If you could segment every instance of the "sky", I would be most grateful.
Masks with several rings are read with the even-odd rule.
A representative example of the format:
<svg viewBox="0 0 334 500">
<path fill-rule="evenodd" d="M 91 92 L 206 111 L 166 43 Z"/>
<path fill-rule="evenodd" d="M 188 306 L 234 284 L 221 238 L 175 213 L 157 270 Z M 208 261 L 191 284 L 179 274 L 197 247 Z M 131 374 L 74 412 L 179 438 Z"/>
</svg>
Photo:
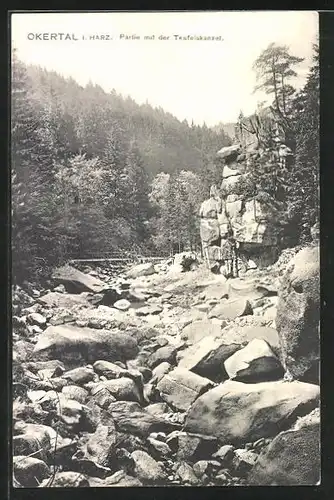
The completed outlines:
<svg viewBox="0 0 334 500">
<path fill-rule="evenodd" d="M 151 105 L 161 107 L 181 120 L 187 119 L 201 125 L 205 122 L 209 127 L 221 122 L 235 122 L 241 110 L 247 115 L 255 111 L 258 101 L 265 100 L 266 96 L 252 93 L 257 80 L 251 66 L 261 52 L 272 42 L 289 47 L 292 54 L 306 59 L 298 67 L 298 78 L 291 82 L 299 88 L 305 81 L 312 58 L 312 44 L 316 41 L 318 33 L 318 13 L 310 11 L 259 11 L 207 12 L 203 12 L 79 13 L 14 13 L 11 17 L 12 48 L 16 48 L 19 58 L 26 63 L 38 65 L 68 77 L 72 77 L 81 85 L 86 85 L 89 81 L 100 85 L 107 93 L 113 89 L 124 96 L 130 95 L 139 105 L 148 101 Z M 174 35 L 183 36 L 192 35 L 222 37 L 216 41 L 175 39 Z M 51 33 L 62 33 L 76 39 L 64 40 L 58 34 L 56 40 L 38 39 L 44 33 L 48 39 Z M 124 38 L 133 35 L 139 36 L 140 40 Z M 105 35 L 104 40 L 89 37 Z M 153 36 L 155 40 L 145 40 L 144 36 Z M 158 39 L 162 35 L 170 39 Z"/>
</svg>

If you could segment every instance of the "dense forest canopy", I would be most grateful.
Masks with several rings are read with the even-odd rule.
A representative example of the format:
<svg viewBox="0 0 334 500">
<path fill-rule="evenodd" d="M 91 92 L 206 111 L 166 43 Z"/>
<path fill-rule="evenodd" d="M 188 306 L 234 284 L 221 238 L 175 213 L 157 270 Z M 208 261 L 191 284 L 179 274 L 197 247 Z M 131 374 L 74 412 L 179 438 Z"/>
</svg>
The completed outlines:
<svg viewBox="0 0 334 500">
<path fill-rule="evenodd" d="M 116 250 L 167 253 L 184 245 L 194 249 L 199 243 L 198 206 L 208 194 L 210 185 L 221 181 L 221 167 L 215 160 L 216 151 L 233 142 L 221 126 L 211 128 L 182 121 L 160 108 L 155 108 L 148 104 L 139 105 L 130 97 L 121 96 L 116 91 L 106 92 L 99 86 L 91 83 L 82 88 L 75 80 L 34 66 L 27 66 L 18 59 L 14 50 L 12 61 L 12 131 L 11 135 L 13 276 L 16 281 L 47 274 L 48 269 L 71 258 L 109 255 Z M 289 220 L 298 228 L 317 219 L 318 201 L 318 116 L 319 112 L 318 53 L 315 46 L 314 62 L 304 88 L 297 93 L 289 81 L 298 59 L 289 55 L 287 48 L 271 45 L 261 55 L 255 65 L 261 88 L 273 97 L 273 109 L 288 134 L 293 136 L 296 161 L 293 168 L 285 174 L 284 183 L 289 186 L 288 198 Z M 273 80 L 268 63 L 273 53 L 277 59 L 277 67 L 281 72 L 279 81 Z M 267 174 L 259 165 L 256 178 L 265 182 Z M 228 131 L 233 130 L 233 124 L 229 124 Z"/>
</svg>

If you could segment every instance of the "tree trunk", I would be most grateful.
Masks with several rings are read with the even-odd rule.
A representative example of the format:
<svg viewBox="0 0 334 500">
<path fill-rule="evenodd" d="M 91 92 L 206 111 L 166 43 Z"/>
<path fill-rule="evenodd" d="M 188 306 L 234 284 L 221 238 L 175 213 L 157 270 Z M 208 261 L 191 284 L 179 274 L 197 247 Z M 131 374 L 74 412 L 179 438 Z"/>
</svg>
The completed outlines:
<svg viewBox="0 0 334 500">
<path fill-rule="evenodd" d="M 286 115 L 286 104 L 284 88 L 284 79 L 283 74 L 281 74 L 282 90 L 282 96 L 283 110 L 285 117 Z"/>
<path fill-rule="evenodd" d="M 274 59 L 272 59 L 272 64 L 273 80 L 274 87 L 275 101 L 276 106 L 279 112 L 281 113 L 280 106 L 279 107 L 278 93 L 277 80 L 276 76 L 275 63 Z"/>
</svg>

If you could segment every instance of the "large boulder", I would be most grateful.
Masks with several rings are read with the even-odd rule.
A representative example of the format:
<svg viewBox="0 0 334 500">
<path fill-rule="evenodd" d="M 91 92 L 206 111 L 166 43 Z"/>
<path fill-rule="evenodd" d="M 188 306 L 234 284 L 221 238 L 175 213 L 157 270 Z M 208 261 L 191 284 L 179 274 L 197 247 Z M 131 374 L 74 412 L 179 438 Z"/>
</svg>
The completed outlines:
<svg viewBox="0 0 334 500">
<path fill-rule="evenodd" d="M 44 306 L 52 308 L 64 308 L 69 309 L 81 307 L 90 308 L 92 307 L 88 300 L 86 293 L 78 294 L 64 294 L 59 292 L 53 291 L 54 292 L 49 292 L 42 296 L 38 298 L 38 302 Z"/>
<path fill-rule="evenodd" d="M 290 262 L 283 277 L 277 309 L 276 325 L 280 340 L 281 348 L 282 364 L 293 378 L 309 381 L 318 381 L 320 340 L 319 339 L 320 302 L 319 251 L 319 246 L 303 248 Z"/>
<path fill-rule="evenodd" d="M 183 368 L 176 368 L 164 376 L 157 385 L 157 388 L 160 393 L 161 398 L 170 405 L 178 410 L 184 411 L 188 410 L 189 406 L 193 403 L 198 396 L 213 386 L 212 382 L 208 379 L 202 377 Z"/>
<path fill-rule="evenodd" d="M 115 487 L 134 487 L 143 486 L 139 479 L 134 477 L 127 474 L 124 470 L 120 469 L 111 476 L 106 477 L 108 478 L 103 479 L 96 477 L 89 477 L 87 478 L 89 482 L 89 486 L 94 488 L 99 487 L 108 487 L 106 488 Z"/>
<path fill-rule="evenodd" d="M 147 364 L 150 369 L 153 369 L 161 363 L 166 362 L 171 363 L 169 364 L 174 364 L 176 360 L 176 356 L 177 350 L 175 346 L 171 345 L 168 345 L 161 347 L 154 352 L 149 358 L 147 361 Z"/>
<path fill-rule="evenodd" d="M 141 407 L 138 403 L 122 401 L 123 402 L 114 402 L 109 405 L 108 410 L 116 425 L 116 429 L 121 432 L 132 434 L 146 438 L 153 432 L 171 432 L 179 427 L 175 424 L 169 422 L 164 418 L 162 413 L 158 414 L 154 414 Z"/>
<path fill-rule="evenodd" d="M 122 377 L 115 379 L 107 380 L 100 383 L 93 389 L 98 392 L 101 389 L 106 388 L 110 393 L 113 396 L 118 400 L 125 401 L 132 401 L 136 402 L 141 403 L 143 397 L 142 392 L 136 383 L 131 379 L 127 377 Z"/>
<path fill-rule="evenodd" d="M 220 158 L 227 160 L 235 157 L 236 158 L 241 151 L 241 145 L 239 144 L 238 144 L 230 146 L 226 146 L 222 148 L 217 152 L 217 156 Z M 224 170 L 224 172 L 226 168 L 225 166 Z"/>
<path fill-rule="evenodd" d="M 264 339 L 253 339 L 246 347 L 236 352 L 224 362 L 225 369 L 231 379 L 247 382 L 257 382 L 261 380 L 272 380 L 282 377 L 284 373 L 280 362 Z"/>
<path fill-rule="evenodd" d="M 211 456 L 217 449 L 217 439 L 214 437 L 188 433 L 183 431 L 174 431 L 168 436 L 166 440 L 173 452 L 176 452 L 176 457 L 178 461 L 194 461 L 203 459 Z"/>
<path fill-rule="evenodd" d="M 281 381 L 247 384 L 229 380 L 210 390 L 198 398 L 190 408 L 185 423 L 185 431 L 210 435 L 218 437 L 222 444 L 235 444 L 255 441 L 263 437 L 269 437 L 276 434 L 282 428 L 287 427 L 290 422 L 297 418 L 298 414 L 303 414 L 317 406 L 319 399 L 319 386 L 296 381 L 289 383 Z"/>
<path fill-rule="evenodd" d="M 249 326 L 248 325 L 242 326 L 231 324 L 224 328 L 221 333 L 221 338 L 223 338 L 226 344 L 230 344 L 234 343 L 244 347 L 251 341 L 256 338 L 265 340 L 269 345 L 276 355 L 279 353 L 279 337 L 277 331 L 273 328 L 259 325 Z M 256 318 L 254 315 L 252 318 Z"/>
<path fill-rule="evenodd" d="M 249 485 L 272 486 L 298 486 L 302 485 L 309 486 L 319 484 L 321 467 L 320 440 L 321 439 L 319 422 L 299 428 L 280 433 L 272 442 L 268 448 L 260 455 L 248 478 Z"/>
<path fill-rule="evenodd" d="M 221 329 L 220 325 L 211 322 L 207 320 L 202 321 L 195 321 L 188 325 L 183 328 L 181 332 L 181 338 L 188 341 L 189 344 L 194 344 L 198 342 L 202 339 L 206 337 L 221 337 Z"/>
<path fill-rule="evenodd" d="M 52 479 L 46 479 L 40 483 L 40 487 L 49 487 L 70 488 L 77 487 L 81 488 L 91 486 L 86 476 L 83 474 L 71 471 L 61 471 L 56 473 Z"/>
<path fill-rule="evenodd" d="M 259 284 L 254 280 L 247 279 L 243 279 L 239 278 L 240 279 L 235 279 L 230 282 L 228 291 L 228 295 L 230 299 L 246 297 L 249 301 L 253 301 L 264 297 L 269 294 L 269 290 L 265 287 L 263 285 Z"/>
<path fill-rule="evenodd" d="M 42 480 L 50 476 L 51 472 L 48 466 L 43 461 L 33 457 L 19 456 L 13 456 L 13 470 L 15 479 L 19 482 L 21 486 L 26 487 L 37 487 Z"/>
<path fill-rule="evenodd" d="M 127 273 L 127 277 L 130 278 L 136 278 L 145 276 L 149 276 L 155 273 L 156 272 L 154 266 L 153 262 L 149 262 L 145 263 L 139 264 L 131 268 Z"/>
<path fill-rule="evenodd" d="M 226 344 L 222 338 L 216 338 L 213 336 L 206 336 L 194 344 L 183 351 L 181 360 L 179 362 L 178 366 L 192 371 L 197 374 L 212 380 L 222 381 L 228 377 L 224 368 L 224 361 L 234 354 L 240 347 L 238 344 Z M 219 333 L 221 337 L 221 329 Z"/>
<path fill-rule="evenodd" d="M 86 292 L 101 293 L 108 288 L 102 281 L 88 274 L 83 273 L 80 271 L 69 265 L 60 267 L 54 270 L 52 274 L 52 279 L 56 282 L 64 285 L 68 292 Z"/>
<path fill-rule="evenodd" d="M 225 278 L 221 277 L 221 282 L 219 282 L 212 284 L 208 285 L 205 289 L 202 294 L 203 298 L 208 301 L 210 300 L 214 300 L 219 301 L 223 298 L 227 298 L 228 297 L 229 289 L 228 283 L 227 283 Z"/>
<path fill-rule="evenodd" d="M 212 309 L 208 315 L 208 318 L 212 318 L 225 319 L 233 320 L 239 317 L 248 315 L 253 313 L 252 307 L 249 301 L 245 298 L 239 298 L 237 299 L 229 299 L 218 304 Z"/>
<path fill-rule="evenodd" d="M 138 354 L 138 348 L 136 340 L 124 333 L 86 328 L 81 328 L 68 325 L 60 325 L 58 326 L 50 326 L 40 335 L 34 350 L 34 354 L 35 358 L 45 359 L 57 359 L 63 361 L 71 361 L 75 364 L 79 364 L 81 361 L 92 362 L 105 358 L 111 361 L 132 359 Z"/>
<path fill-rule="evenodd" d="M 160 484 L 167 481 L 167 475 L 162 466 L 157 462 L 149 455 L 145 451 L 139 450 L 135 450 L 131 455 L 135 465 L 134 467 L 134 471 L 136 475 L 143 483 L 150 484 Z"/>
</svg>

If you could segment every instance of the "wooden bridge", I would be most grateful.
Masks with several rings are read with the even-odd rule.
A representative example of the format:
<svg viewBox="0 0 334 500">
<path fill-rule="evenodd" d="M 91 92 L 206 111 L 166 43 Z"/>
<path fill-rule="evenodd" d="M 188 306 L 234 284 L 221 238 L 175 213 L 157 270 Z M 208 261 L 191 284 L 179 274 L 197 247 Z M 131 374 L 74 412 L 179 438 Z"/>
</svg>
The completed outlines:
<svg viewBox="0 0 334 500">
<path fill-rule="evenodd" d="M 143 255 L 132 253 L 128 253 L 124 254 L 115 254 L 104 257 L 91 257 L 76 259 L 72 259 L 67 262 L 72 265 L 90 264 L 103 265 L 107 265 L 111 267 L 122 267 L 131 264 L 150 262 L 159 262 L 172 257 L 173 256 L 167 255 L 160 256 L 154 255 Z"/>
</svg>

